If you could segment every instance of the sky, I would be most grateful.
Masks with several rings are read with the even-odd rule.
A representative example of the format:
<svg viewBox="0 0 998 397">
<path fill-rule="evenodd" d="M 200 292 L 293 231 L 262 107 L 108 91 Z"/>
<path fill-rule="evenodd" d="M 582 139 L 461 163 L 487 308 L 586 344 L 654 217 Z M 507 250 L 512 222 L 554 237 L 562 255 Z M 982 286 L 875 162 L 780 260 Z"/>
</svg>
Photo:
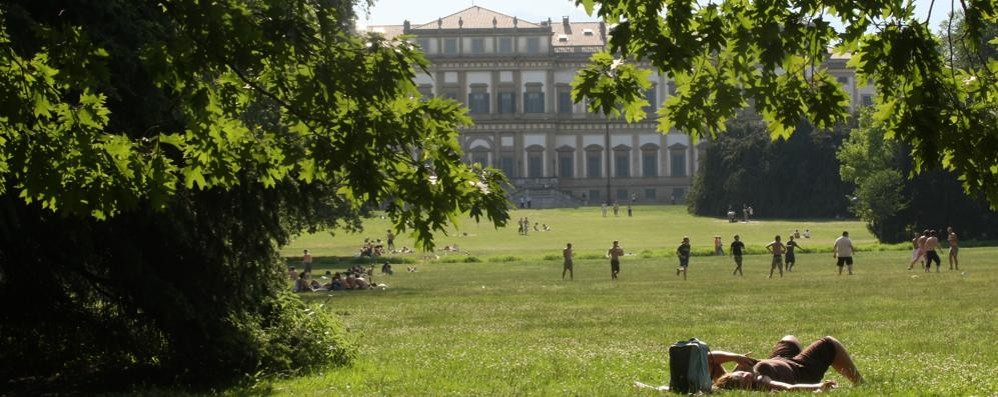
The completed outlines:
<svg viewBox="0 0 998 397">
<path fill-rule="evenodd" d="M 574 0 L 377 0 L 367 16 L 362 10 L 358 10 L 359 19 L 358 24 L 362 27 L 369 25 L 401 25 L 406 18 L 414 24 L 427 23 L 475 5 L 532 22 L 539 22 L 549 19 L 560 20 L 562 16 L 568 16 L 573 21 L 593 21 L 597 19 L 588 16 L 581 7 L 576 7 Z M 934 6 L 931 16 L 931 26 L 935 32 L 949 12 L 950 2 L 938 1 Z M 932 2 L 931 0 L 915 0 L 917 12 L 920 19 L 924 19 Z"/>
</svg>

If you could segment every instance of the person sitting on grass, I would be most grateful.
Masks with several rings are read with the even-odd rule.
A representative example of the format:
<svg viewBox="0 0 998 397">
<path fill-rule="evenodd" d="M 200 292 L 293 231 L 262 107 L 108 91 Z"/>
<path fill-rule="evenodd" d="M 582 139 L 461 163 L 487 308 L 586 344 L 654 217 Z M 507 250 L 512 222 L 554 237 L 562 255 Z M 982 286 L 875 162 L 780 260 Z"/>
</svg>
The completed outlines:
<svg viewBox="0 0 998 397">
<path fill-rule="evenodd" d="M 345 289 L 345 285 L 341 274 L 338 272 L 333 274 L 331 280 L 327 286 L 327 290 L 336 291 Z"/>
<path fill-rule="evenodd" d="M 385 261 L 382 266 L 381 271 L 382 275 L 383 274 L 393 275 L 393 272 L 391 264 L 387 261 Z"/>
<path fill-rule="evenodd" d="M 309 285 L 308 281 L 306 278 L 306 273 L 302 272 L 298 276 L 294 283 L 293 292 L 313 292 Z"/>
<path fill-rule="evenodd" d="M 829 336 L 823 337 L 802 350 L 799 340 L 795 336 L 789 335 L 781 339 L 775 346 L 768 359 L 758 360 L 745 355 L 722 351 L 711 351 L 708 355 L 708 365 L 715 389 L 734 389 L 772 391 L 808 390 L 812 391 L 827 390 L 837 387 L 835 380 L 822 380 L 829 366 L 856 385 L 862 384 L 863 379 L 844 346 L 836 338 Z M 728 373 L 721 365 L 729 362 L 736 362 L 735 371 Z"/>
</svg>

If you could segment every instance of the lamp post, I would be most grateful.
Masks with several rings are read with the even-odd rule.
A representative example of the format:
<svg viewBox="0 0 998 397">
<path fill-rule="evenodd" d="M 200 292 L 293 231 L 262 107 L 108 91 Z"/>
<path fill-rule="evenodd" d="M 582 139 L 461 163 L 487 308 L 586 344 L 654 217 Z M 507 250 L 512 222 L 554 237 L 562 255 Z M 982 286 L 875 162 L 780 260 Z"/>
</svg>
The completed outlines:
<svg viewBox="0 0 998 397">
<path fill-rule="evenodd" d="M 605 201 L 608 206 L 611 204 L 610 197 L 611 199 L 611 167 L 610 144 L 609 121 L 609 115 L 605 113 L 605 135 L 606 169 L 607 174 L 606 177 L 606 199 Z"/>
</svg>

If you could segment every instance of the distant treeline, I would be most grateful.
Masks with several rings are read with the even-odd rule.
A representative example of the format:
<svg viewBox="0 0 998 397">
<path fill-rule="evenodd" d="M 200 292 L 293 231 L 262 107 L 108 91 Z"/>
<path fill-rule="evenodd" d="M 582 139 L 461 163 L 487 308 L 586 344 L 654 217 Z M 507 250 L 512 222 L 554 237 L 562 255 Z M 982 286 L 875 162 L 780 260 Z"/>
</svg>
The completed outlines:
<svg viewBox="0 0 998 397">
<path fill-rule="evenodd" d="M 765 126 L 755 121 L 739 120 L 729 124 L 727 132 L 711 139 L 701 162 L 687 201 L 690 212 L 702 216 L 724 217 L 730 208 L 741 218 L 743 205 L 752 206 L 755 218 L 822 218 L 853 217 L 850 206 L 855 186 L 842 180 L 839 174 L 840 162 L 836 157 L 836 152 L 851 130 L 845 126 L 831 131 L 819 131 L 804 122 L 789 139 L 771 140 Z M 910 240 L 915 230 L 942 229 L 952 225 L 963 239 L 989 240 L 998 236 L 998 213 L 989 210 L 984 197 L 968 197 L 953 173 L 935 169 L 904 180 L 903 194 L 908 203 L 904 209 L 892 215 L 871 231 L 884 243 L 895 243 Z M 909 150 L 899 150 L 893 166 L 903 175 L 910 175 L 912 165 Z"/>
</svg>

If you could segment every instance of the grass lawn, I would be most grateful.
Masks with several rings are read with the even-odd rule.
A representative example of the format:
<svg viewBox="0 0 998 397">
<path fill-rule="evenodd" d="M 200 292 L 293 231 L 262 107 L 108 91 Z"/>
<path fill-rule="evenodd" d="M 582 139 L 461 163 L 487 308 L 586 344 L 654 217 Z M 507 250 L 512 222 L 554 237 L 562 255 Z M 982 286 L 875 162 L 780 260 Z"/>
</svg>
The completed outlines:
<svg viewBox="0 0 998 397">
<path fill-rule="evenodd" d="M 798 254 L 798 268 L 781 279 L 768 279 L 769 259 L 765 254 L 745 257 L 745 277 L 733 277 L 731 257 L 694 256 L 686 282 L 675 276 L 676 257 L 666 255 L 685 233 L 703 248 L 710 246 L 712 234 L 748 236 L 748 244 L 763 245 L 776 234 L 810 227 L 814 236 L 804 247 L 827 245 L 845 228 L 863 245 L 875 242 L 858 222 L 782 221 L 730 224 L 723 220 L 687 217 L 678 207 L 639 208 L 633 219 L 601 219 L 596 209 L 514 212 L 514 218 L 525 214 L 555 228 L 551 232 L 517 236 L 516 231 L 464 226 L 470 236 L 440 237 L 440 245 L 458 243 L 482 262 L 417 261 L 418 273 L 397 272 L 394 276 L 375 276 L 375 281 L 390 285 L 384 290 L 302 294 L 307 299 L 337 313 L 358 337 L 359 357 L 351 367 L 258 384 L 253 392 L 293 395 L 585 395 L 658 395 L 662 393 L 634 388 L 633 383 L 663 384 L 668 383 L 667 350 L 670 343 L 695 336 L 719 349 L 765 356 L 775 341 L 785 334 L 796 334 L 805 344 L 824 335 L 834 335 L 847 346 L 868 383 L 855 388 L 831 370 L 826 377 L 841 381 L 835 395 L 998 395 L 998 339 L 996 315 L 998 248 L 966 248 L 961 251 L 963 272 L 925 273 L 905 270 L 907 251 L 858 252 L 855 276 L 837 276 L 830 253 Z M 300 238 L 287 252 L 293 254 L 306 247 L 320 255 L 349 254 L 359 242 L 358 236 L 325 234 Z M 595 257 L 615 238 L 627 249 L 649 253 L 623 258 L 621 280 L 610 282 L 607 260 Z M 575 281 L 561 281 L 561 262 L 555 255 L 567 240 L 592 259 L 577 259 Z M 368 230 L 383 230 L 385 225 L 372 221 Z M 316 270 L 336 269 L 320 263 Z"/>
<path fill-rule="evenodd" d="M 712 252 L 714 235 L 721 235 L 725 246 L 731 243 L 733 235 L 739 234 L 748 247 L 761 252 L 777 233 L 782 235 L 784 242 L 795 229 L 803 233 L 807 229 L 811 230 L 812 238 L 798 240 L 806 249 L 817 248 L 829 251 L 835 239 L 845 230 L 849 231 L 855 245 L 870 246 L 877 242 L 861 222 L 853 220 L 754 220 L 749 223 L 730 223 L 724 218 L 695 217 L 688 215 L 684 206 L 635 206 L 633 217 L 627 217 L 623 207 L 619 216 L 601 217 L 598 206 L 577 209 L 515 210 L 511 212 L 512 223 L 503 229 L 496 229 L 487 223 L 477 224 L 469 219 L 462 221 L 456 229 L 450 229 L 435 238 L 439 249 L 447 245 L 456 245 L 470 256 L 486 257 L 509 256 L 526 259 L 535 259 L 550 255 L 559 255 L 566 242 L 572 242 L 578 256 L 603 256 L 613 240 L 619 240 L 627 252 L 658 256 L 672 254 L 684 235 L 690 237 L 695 252 Z M 325 232 L 302 236 L 283 249 L 283 256 L 300 257 L 303 249 L 309 249 L 314 256 L 356 256 L 364 238 L 384 240 L 389 224 L 387 220 L 375 218 L 366 221 L 364 233 L 354 234 L 340 232 L 333 236 Z M 552 230 L 547 232 L 530 230 L 526 237 L 517 234 L 516 220 L 526 216 L 531 223 L 548 224 Z M 404 235 L 396 238 L 396 247 L 412 247 L 414 239 Z"/>
</svg>

